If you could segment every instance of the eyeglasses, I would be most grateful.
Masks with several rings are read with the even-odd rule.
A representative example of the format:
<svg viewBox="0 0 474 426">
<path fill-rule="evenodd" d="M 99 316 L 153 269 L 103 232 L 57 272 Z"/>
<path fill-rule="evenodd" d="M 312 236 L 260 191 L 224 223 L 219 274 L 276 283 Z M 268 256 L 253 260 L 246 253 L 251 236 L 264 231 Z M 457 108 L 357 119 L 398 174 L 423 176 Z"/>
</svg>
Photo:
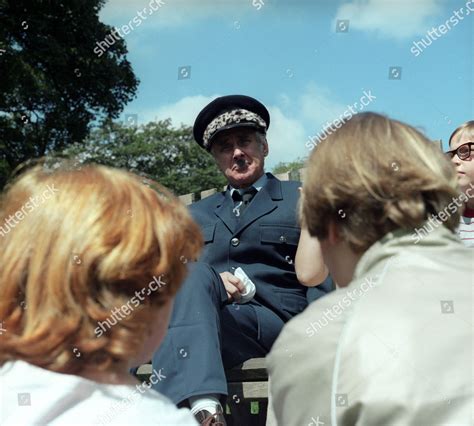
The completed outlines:
<svg viewBox="0 0 474 426">
<path fill-rule="evenodd" d="M 468 159 L 470 156 L 472 151 L 472 147 L 474 144 L 474 142 L 468 142 L 461 145 L 457 148 L 454 150 L 446 152 L 445 154 L 451 159 L 456 155 L 457 155 L 459 159 L 464 160 Z"/>
</svg>

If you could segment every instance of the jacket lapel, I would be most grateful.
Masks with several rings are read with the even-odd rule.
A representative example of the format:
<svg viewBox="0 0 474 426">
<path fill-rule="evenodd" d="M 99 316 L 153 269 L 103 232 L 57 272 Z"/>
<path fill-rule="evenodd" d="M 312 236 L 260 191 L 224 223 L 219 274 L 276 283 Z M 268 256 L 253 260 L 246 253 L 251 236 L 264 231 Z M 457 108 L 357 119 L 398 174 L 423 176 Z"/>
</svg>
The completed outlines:
<svg viewBox="0 0 474 426">
<path fill-rule="evenodd" d="M 232 210 L 234 205 L 233 201 L 230 195 L 230 191 L 228 190 L 223 193 L 221 193 L 221 197 L 218 201 L 217 205 L 214 212 L 222 221 L 233 235 L 237 224 L 237 219 L 235 215 Z"/>
</svg>

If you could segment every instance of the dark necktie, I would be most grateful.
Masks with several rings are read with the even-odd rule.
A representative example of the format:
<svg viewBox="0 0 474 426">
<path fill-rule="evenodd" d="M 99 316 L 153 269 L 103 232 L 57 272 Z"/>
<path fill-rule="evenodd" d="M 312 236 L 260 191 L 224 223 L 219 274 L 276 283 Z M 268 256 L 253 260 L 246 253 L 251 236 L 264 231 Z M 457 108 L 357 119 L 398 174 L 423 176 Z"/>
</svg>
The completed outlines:
<svg viewBox="0 0 474 426">
<path fill-rule="evenodd" d="M 248 206 L 255 195 L 258 192 L 257 189 L 253 187 L 248 188 L 241 193 L 239 190 L 235 190 L 232 195 L 234 202 L 234 207 L 233 211 L 236 216 L 240 217 Z"/>
</svg>

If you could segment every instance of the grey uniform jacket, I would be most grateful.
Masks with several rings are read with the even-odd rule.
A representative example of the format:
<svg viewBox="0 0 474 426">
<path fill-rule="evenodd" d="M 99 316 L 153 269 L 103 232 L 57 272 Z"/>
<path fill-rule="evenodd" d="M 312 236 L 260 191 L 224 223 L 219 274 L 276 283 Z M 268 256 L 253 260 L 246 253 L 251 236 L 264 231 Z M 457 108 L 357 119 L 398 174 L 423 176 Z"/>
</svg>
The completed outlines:
<svg viewBox="0 0 474 426">
<path fill-rule="evenodd" d="M 232 212 L 234 204 L 229 191 L 218 193 L 189 206 L 193 217 L 201 227 L 205 244 L 203 252 L 199 260 L 210 264 L 220 273 L 225 271 L 234 272 L 236 267 L 242 267 L 247 274 L 255 283 L 257 290 L 255 301 L 269 308 L 285 321 L 299 313 L 307 306 L 306 293 L 307 289 L 298 282 L 294 266 L 294 261 L 300 234 L 300 228 L 297 221 L 297 206 L 300 182 L 292 181 L 281 181 L 270 173 L 266 173 L 268 180 L 239 219 Z M 321 289 L 319 296 L 324 294 L 329 290 Z"/>
</svg>

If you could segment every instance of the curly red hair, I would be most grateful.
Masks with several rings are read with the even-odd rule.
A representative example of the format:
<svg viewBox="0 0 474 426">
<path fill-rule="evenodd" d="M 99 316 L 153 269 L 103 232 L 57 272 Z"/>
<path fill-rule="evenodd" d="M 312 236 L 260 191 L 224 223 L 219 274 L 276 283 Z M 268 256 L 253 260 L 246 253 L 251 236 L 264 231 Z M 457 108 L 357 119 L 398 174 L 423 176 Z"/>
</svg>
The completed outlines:
<svg viewBox="0 0 474 426">
<path fill-rule="evenodd" d="M 18 177 L 7 189 L 0 200 L 0 223 L 3 227 L 0 236 L 0 318 L 6 331 L 0 338 L 0 366 L 10 360 L 22 360 L 53 371 L 75 374 L 92 365 L 101 370 L 134 357 L 140 350 L 149 328 L 151 315 L 164 303 L 174 296 L 186 274 L 185 259 L 196 259 L 203 243 L 200 230 L 180 201 L 159 184 L 124 171 L 97 165 L 88 165 L 78 169 L 61 164 L 56 170 L 37 165 Z M 123 306 L 139 291 L 143 291 L 153 279 L 161 276 L 166 284 L 149 294 L 127 317 L 98 337 L 94 332 L 99 322 L 106 320 L 114 307 Z"/>
</svg>

